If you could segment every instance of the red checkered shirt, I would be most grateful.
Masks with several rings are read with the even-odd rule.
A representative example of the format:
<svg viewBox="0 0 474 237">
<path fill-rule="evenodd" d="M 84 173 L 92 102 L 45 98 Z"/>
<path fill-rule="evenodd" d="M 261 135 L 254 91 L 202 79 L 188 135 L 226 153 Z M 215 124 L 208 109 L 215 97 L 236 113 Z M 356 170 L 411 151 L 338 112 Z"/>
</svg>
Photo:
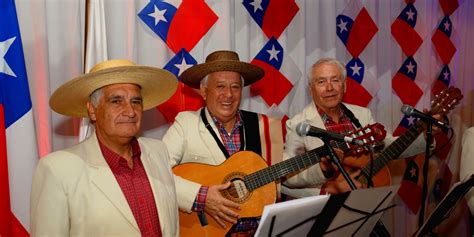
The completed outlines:
<svg viewBox="0 0 474 237">
<path fill-rule="evenodd" d="M 327 131 L 335 132 L 338 133 L 343 134 L 347 134 L 353 131 L 354 129 L 353 125 L 350 119 L 344 113 L 342 107 L 340 110 L 339 119 L 339 123 L 334 122 L 329 116 L 328 114 L 318 107 L 317 106 L 317 110 L 321 117 Z M 336 148 L 340 146 L 335 142 L 331 142 L 331 145 Z"/>
<path fill-rule="evenodd" d="M 153 192 L 141 159 L 141 152 L 138 141 L 134 138 L 132 141 L 132 152 L 133 168 L 129 168 L 126 159 L 109 149 L 99 141 L 101 152 L 113 173 L 128 203 L 140 230 L 141 236 L 162 236 L 158 213 L 154 198 Z"/>
</svg>

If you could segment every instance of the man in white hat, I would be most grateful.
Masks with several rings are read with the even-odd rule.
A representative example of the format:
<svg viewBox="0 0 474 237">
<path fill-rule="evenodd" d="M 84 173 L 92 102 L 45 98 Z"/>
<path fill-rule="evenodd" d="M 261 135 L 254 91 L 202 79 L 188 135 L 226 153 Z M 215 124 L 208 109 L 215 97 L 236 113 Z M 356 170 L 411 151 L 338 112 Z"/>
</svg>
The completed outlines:
<svg viewBox="0 0 474 237">
<path fill-rule="evenodd" d="M 57 89 L 50 98 L 50 105 L 53 110 L 64 115 L 76 117 L 89 117 L 95 127 L 95 134 L 79 144 L 63 150 L 54 152 L 40 160 L 34 176 L 31 197 L 31 236 L 179 236 L 178 211 L 173 175 L 168 164 L 168 153 L 166 147 L 161 141 L 138 137 L 143 110 L 152 109 L 169 98 L 177 88 L 177 81 L 173 74 L 157 68 L 136 65 L 128 60 L 111 60 L 96 65 L 90 72 L 69 81 Z"/>
<path fill-rule="evenodd" d="M 177 115 L 175 121 L 166 133 L 163 138 L 170 154 L 170 164 L 174 166 L 185 163 L 191 162 L 215 165 L 219 165 L 236 152 L 245 150 L 255 152 L 264 158 L 268 164 L 276 163 L 282 160 L 283 146 L 282 124 L 280 120 L 263 115 L 239 109 L 241 101 L 243 87 L 256 82 L 264 76 L 264 71 L 255 65 L 240 61 L 237 53 L 230 51 L 216 51 L 207 56 L 206 62 L 189 68 L 181 74 L 182 82 L 199 90 L 205 102 L 205 107 L 195 112 L 182 112 Z M 239 204 L 224 198 L 220 191 L 229 188 L 228 184 L 206 186 L 177 176 L 176 183 L 179 208 L 186 212 L 205 212 L 223 227 L 237 223 L 231 231 L 238 236 L 252 236 L 258 224 L 254 219 L 239 220 L 239 215 L 235 210 L 239 209 Z M 202 170 L 196 170 L 190 172 L 207 172 Z M 182 228 L 180 234 L 187 235 Z M 265 130 L 269 135 L 265 137 Z"/>
</svg>

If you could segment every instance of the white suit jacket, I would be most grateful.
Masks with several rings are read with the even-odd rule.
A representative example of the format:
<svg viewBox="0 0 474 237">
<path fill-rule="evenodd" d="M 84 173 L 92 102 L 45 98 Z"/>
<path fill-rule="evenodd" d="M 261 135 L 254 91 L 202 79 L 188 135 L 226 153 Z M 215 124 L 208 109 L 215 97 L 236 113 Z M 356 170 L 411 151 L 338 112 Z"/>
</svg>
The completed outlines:
<svg viewBox="0 0 474 237">
<path fill-rule="evenodd" d="M 200 116 L 200 110 L 193 112 L 182 112 L 177 115 L 174 122 L 163 137 L 163 141 L 166 145 L 169 152 L 170 164 L 172 167 L 178 164 L 192 162 L 205 164 L 218 165 L 222 163 L 227 159 L 204 124 Z M 181 209 L 185 211 L 190 212 L 196 196 L 199 191 L 201 184 L 180 178 L 179 176 L 175 176 L 176 188 L 178 200 L 178 204 Z M 219 134 L 207 110 L 206 115 L 209 123 L 216 133 Z"/>
<path fill-rule="evenodd" d="M 463 135 L 462 142 L 462 152 L 461 156 L 460 175 L 460 180 L 463 180 L 474 173 L 474 126 L 466 130 Z M 474 189 L 470 188 L 472 189 L 467 193 L 465 197 L 471 212 L 474 216 Z"/>
<path fill-rule="evenodd" d="M 283 160 L 286 160 L 310 150 L 325 145 L 319 138 L 307 136 L 305 137 L 300 137 L 296 132 L 296 126 L 303 121 L 307 121 L 313 126 L 325 129 L 321 116 L 320 116 L 314 103 L 311 103 L 300 113 L 296 115 L 286 123 L 287 132 Z M 283 183 L 281 192 L 290 196 L 299 198 L 308 196 L 319 195 L 321 186 L 326 180 L 321 170 L 319 165 L 314 165 L 296 175 L 290 177 Z M 353 112 L 354 115 L 359 121 L 362 126 L 375 123 L 373 118 L 369 109 L 351 104 L 345 104 L 348 109 Z M 401 156 L 406 157 L 414 155 L 423 152 L 426 144 L 423 136 L 420 136 L 409 146 Z M 387 133 L 387 136 L 384 141 L 386 146 L 396 139 Z"/>
<path fill-rule="evenodd" d="M 140 236 L 140 231 L 125 197 L 110 168 L 101 153 L 96 136 L 92 136 L 83 142 L 70 148 L 52 153 L 40 160 L 35 173 L 32 187 L 30 211 L 32 236 Z M 166 147 L 161 141 L 144 138 L 138 138 L 141 151 L 141 158 L 153 192 L 163 236 L 179 236 L 178 209 L 173 177 L 168 162 L 168 155 Z"/>
</svg>

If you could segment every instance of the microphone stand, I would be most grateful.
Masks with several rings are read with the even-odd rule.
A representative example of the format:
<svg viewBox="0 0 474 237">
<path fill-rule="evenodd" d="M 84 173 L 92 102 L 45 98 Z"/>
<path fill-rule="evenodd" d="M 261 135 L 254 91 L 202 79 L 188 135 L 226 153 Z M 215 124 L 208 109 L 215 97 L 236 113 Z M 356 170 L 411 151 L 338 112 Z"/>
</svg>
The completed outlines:
<svg viewBox="0 0 474 237">
<path fill-rule="evenodd" d="M 426 138 L 425 155 L 425 159 L 423 165 L 423 180 L 422 189 L 421 202 L 421 206 L 419 215 L 419 219 L 418 223 L 420 229 L 424 222 L 425 203 L 427 195 L 427 183 L 428 169 L 430 153 L 430 147 L 432 139 L 432 122 L 428 120 L 425 120 L 425 121 L 427 125 Z"/>
<path fill-rule="evenodd" d="M 331 139 L 326 136 L 321 136 L 320 138 L 324 143 L 324 145 L 329 153 L 329 157 L 330 157 L 332 162 L 335 163 L 339 170 L 342 174 L 344 178 L 352 190 L 356 190 L 357 188 L 353 181 L 350 177 L 346 170 L 345 170 L 335 152 L 333 147 L 330 144 L 330 140 Z M 378 220 L 370 236 L 390 236 L 390 234 L 383 224 L 380 220 Z"/>
</svg>

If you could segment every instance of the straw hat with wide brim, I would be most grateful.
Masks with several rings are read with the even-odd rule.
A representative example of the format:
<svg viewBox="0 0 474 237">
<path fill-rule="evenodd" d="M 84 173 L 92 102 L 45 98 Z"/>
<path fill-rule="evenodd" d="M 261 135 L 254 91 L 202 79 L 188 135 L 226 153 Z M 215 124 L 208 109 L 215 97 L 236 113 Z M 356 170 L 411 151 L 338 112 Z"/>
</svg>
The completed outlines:
<svg viewBox="0 0 474 237">
<path fill-rule="evenodd" d="M 244 80 L 244 86 L 249 85 L 261 79 L 264 75 L 264 70 L 257 66 L 252 64 L 240 61 L 237 53 L 232 51 L 217 51 L 210 54 L 206 57 L 206 62 L 201 64 L 196 65 L 184 71 L 180 76 L 182 82 L 187 85 L 194 88 L 200 88 L 200 81 L 207 75 L 214 72 L 223 71 L 231 71 L 240 73 Z"/>
<path fill-rule="evenodd" d="M 174 94 L 178 85 L 176 77 L 168 71 L 152 67 L 144 66 L 140 66 L 128 60 L 110 60 L 98 64 L 92 68 L 90 72 L 75 78 L 67 82 L 57 89 L 52 95 L 49 102 L 52 109 L 61 114 L 76 117 L 88 117 L 86 105 L 90 95 L 97 89 L 113 84 L 137 84 L 141 89 L 141 93 L 143 100 L 143 110 L 151 109 L 164 102 Z"/>
</svg>

